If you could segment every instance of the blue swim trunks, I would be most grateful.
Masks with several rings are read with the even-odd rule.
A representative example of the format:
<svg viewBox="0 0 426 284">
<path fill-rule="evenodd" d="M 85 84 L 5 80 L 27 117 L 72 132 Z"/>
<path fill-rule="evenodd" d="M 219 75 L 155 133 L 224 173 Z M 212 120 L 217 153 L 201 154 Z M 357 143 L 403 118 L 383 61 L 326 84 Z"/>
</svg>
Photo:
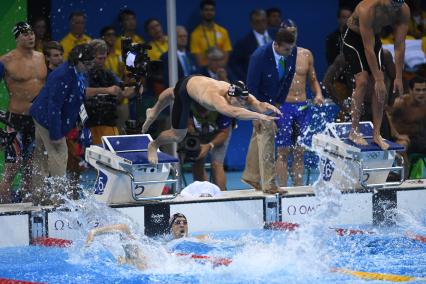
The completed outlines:
<svg viewBox="0 0 426 284">
<path fill-rule="evenodd" d="M 304 133 L 308 126 L 311 118 L 310 108 L 306 102 L 301 102 L 299 103 L 285 103 L 280 106 L 280 111 L 284 114 L 276 122 L 278 129 L 276 139 L 276 147 L 287 147 L 303 144 Z"/>
</svg>

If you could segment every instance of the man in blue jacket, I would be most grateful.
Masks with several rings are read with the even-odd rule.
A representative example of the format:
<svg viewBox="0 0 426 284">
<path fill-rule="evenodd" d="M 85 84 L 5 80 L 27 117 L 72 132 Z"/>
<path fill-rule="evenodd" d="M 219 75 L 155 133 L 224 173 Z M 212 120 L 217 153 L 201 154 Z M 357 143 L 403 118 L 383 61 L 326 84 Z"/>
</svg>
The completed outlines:
<svg viewBox="0 0 426 284">
<path fill-rule="evenodd" d="M 84 74 L 93 66 L 94 54 L 93 48 L 87 44 L 82 44 L 73 48 L 68 57 L 68 61 L 62 64 L 58 67 L 49 75 L 45 85 L 31 106 L 30 112 L 33 118 L 35 125 L 35 140 L 34 163 L 36 170 L 33 176 L 34 198 L 34 203 L 49 204 L 55 198 L 54 194 L 66 191 L 66 187 L 64 182 L 57 179 L 65 177 L 66 173 L 68 151 L 65 136 L 76 124 L 79 119 L 84 126 L 84 122 L 87 118 L 87 114 L 84 108 L 84 103 L 86 88 L 86 79 Z M 43 185 L 44 178 L 49 176 L 54 178 L 50 193 Z"/>
<path fill-rule="evenodd" d="M 273 105 L 281 105 L 285 100 L 295 72 L 295 66 L 297 51 L 295 43 L 295 34 L 287 29 L 281 28 L 277 33 L 274 41 L 270 44 L 264 45 L 258 48 L 252 55 L 250 59 L 247 78 L 247 86 L 250 92 L 261 102 L 267 102 Z M 275 142 L 276 126 L 274 121 L 265 121 L 255 120 L 253 123 L 253 131 L 246 159 L 246 165 L 242 177 L 242 181 L 252 186 L 257 190 L 262 190 L 266 193 L 286 193 L 276 185 L 275 154 Z"/>
</svg>

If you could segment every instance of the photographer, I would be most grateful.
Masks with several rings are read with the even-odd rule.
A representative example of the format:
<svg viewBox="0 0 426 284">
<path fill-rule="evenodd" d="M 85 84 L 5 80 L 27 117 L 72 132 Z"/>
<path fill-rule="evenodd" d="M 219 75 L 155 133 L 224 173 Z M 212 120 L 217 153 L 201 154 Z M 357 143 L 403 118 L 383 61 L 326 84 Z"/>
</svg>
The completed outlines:
<svg viewBox="0 0 426 284">
<path fill-rule="evenodd" d="M 113 73 L 105 68 L 105 63 L 107 56 L 107 46 L 104 40 L 96 39 L 88 43 L 93 47 L 95 54 L 94 66 L 88 73 L 88 80 L 89 82 L 87 92 L 93 95 L 86 98 L 85 105 L 88 115 L 87 126 L 89 127 L 92 134 L 93 144 L 100 144 L 102 135 L 103 136 L 119 135 L 119 130 L 117 127 L 117 107 L 121 100 L 131 95 L 135 89 L 129 88 L 122 89 L 119 87 L 123 85 L 121 80 Z"/>
<path fill-rule="evenodd" d="M 186 160 L 193 162 L 193 179 L 199 181 L 208 181 L 207 173 L 204 168 L 206 158 L 209 153 L 211 154 L 211 161 L 213 181 L 222 191 L 226 189 L 226 178 L 223 165 L 224 159 L 228 146 L 231 135 L 231 119 L 217 112 L 208 110 L 198 104 L 194 103 L 191 107 L 190 117 L 188 121 L 188 134 L 183 143 L 183 150 Z"/>
</svg>

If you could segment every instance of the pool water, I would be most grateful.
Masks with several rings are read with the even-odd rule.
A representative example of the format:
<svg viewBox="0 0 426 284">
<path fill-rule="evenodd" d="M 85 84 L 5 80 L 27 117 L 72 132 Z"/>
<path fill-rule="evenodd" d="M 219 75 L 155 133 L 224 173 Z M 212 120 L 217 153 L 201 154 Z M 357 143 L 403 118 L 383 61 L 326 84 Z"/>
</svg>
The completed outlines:
<svg viewBox="0 0 426 284">
<path fill-rule="evenodd" d="M 332 229 L 324 228 L 312 233 L 312 228 L 301 228 L 293 232 L 265 230 L 239 231 L 214 233 L 209 234 L 209 239 L 202 241 L 192 238 L 164 242 L 164 240 L 149 240 L 143 237 L 139 240 L 148 257 L 149 268 L 142 272 L 131 266 L 117 264 L 115 256 L 120 254 L 121 246 L 119 237 L 113 234 L 98 237 L 92 247 L 84 247 L 84 240 L 77 241 L 69 248 L 52 248 L 35 246 L 0 249 L 0 278 L 8 278 L 49 283 L 310 283 L 363 283 L 367 281 L 345 274 L 332 272 L 332 268 L 344 268 L 352 270 L 394 274 L 421 277 L 426 277 L 426 244 L 405 237 L 405 232 L 409 229 L 425 234 L 424 224 L 417 223 L 410 228 L 407 224 L 398 227 L 381 229 L 362 227 L 375 234 L 339 236 Z M 204 255 L 212 257 L 222 257 L 231 261 L 230 265 L 215 265 L 210 261 L 201 262 L 193 259 L 189 256 L 177 256 L 176 253 Z M 385 283 L 377 280 L 367 283 Z M 426 283 L 420 280 L 413 283 Z"/>
</svg>

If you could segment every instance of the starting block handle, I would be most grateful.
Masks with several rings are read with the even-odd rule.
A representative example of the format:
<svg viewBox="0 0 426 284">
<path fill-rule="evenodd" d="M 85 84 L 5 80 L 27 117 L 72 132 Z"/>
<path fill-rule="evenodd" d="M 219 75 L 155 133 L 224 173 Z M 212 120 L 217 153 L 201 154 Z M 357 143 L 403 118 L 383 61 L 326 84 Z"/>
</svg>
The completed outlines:
<svg viewBox="0 0 426 284">
<path fill-rule="evenodd" d="M 404 181 L 404 173 L 405 175 L 404 167 L 404 161 L 402 157 L 399 153 L 396 153 L 395 157 L 395 161 L 397 164 L 397 166 L 378 168 L 364 168 L 363 165 L 362 161 L 358 162 L 359 166 L 359 170 L 360 184 L 366 189 L 377 188 L 386 187 L 397 186 L 401 185 Z M 368 184 L 363 178 L 365 173 L 373 172 L 390 171 L 396 171 L 400 173 L 400 180 L 396 182 L 389 182 L 372 184 Z"/>
<path fill-rule="evenodd" d="M 119 169 L 116 169 L 107 164 L 104 163 L 100 161 L 96 161 L 97 164 L 107 168 L 113 171 L 121 173 L 129 177 L 131 182 L 131 188 L 132 198 L 136 201 L 157 201 L 173 199 L 179 194 L 177 192 L 172 195 L 166 196 L 144 197 L 138 197 L 135 191 L 136 187 L 135 185 L 144 184 L 168 183 L 174 183 L 174 184 L 178 183 L 178 179 L 172 179 L 161 181 L 147 181 L 141 182 L 135 181 L 133 174 Z"/>
</svg>

